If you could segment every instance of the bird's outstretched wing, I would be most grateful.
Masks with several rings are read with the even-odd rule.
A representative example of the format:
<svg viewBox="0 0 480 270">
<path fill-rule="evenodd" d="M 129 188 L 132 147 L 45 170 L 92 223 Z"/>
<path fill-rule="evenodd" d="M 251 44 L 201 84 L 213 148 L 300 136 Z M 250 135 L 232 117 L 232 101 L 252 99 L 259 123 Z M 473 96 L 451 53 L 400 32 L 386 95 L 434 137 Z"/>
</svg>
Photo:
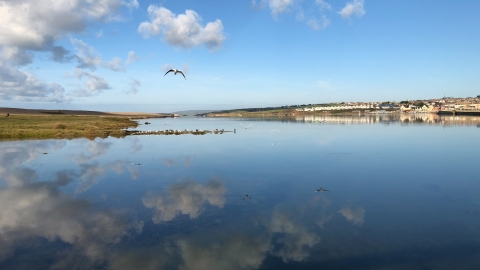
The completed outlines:
<svg viewBox="0 0 480 270">
<path fill-rule="evenodd" d="M 175 72 L 173 71 L 175 70 L 171 69 L 167 71 L 164 76 L 168 74 L 170 72 Z"/>
<path fill-rule="evenodd" d="M 241 126 L 245 127 L 241 122 L 240 125 L 243 125 Z"/>
<path fill-rule="evenodd" d="M 247 128 L 253 125 L 254 124 L 251 124 L 247 126 Z"/>
<path fill-rule="evenodd" d="M 177 72 L 182 74 L 186 81 L 186 78 L 183 72 L 181 71 L 177 71 Z"/>
</svg>

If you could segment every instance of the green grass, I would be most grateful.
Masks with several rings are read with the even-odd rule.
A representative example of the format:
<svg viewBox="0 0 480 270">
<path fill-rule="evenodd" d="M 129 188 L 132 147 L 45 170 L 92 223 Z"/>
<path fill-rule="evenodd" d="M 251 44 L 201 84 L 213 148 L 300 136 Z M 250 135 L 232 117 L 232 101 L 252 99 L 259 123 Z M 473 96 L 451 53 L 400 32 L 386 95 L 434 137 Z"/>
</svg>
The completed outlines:
<svg viewBox="0 0 480 270">
<path fill-rule="evenodd" d="M 8 117 L 0 117 L 0 140 L 40 139 L 68 139 L 83 138 L 94 139 L 98 137 L 105 138 L 110 136 L 115 137 L 123 137 L 127 135 L 125 128 L 138 127 L 137 123 L 125 117 L 80 116 L 60 115 L 11 115 Z"/>
</svg>

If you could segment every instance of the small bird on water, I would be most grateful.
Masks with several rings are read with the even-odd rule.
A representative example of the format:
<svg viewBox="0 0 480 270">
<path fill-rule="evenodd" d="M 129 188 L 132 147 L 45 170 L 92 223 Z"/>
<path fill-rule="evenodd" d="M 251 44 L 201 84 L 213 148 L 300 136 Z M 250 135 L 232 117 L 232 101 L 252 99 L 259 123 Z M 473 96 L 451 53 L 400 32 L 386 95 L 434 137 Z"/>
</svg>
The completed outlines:
<svg viewBox="0 0 480 270">
<path fill-rule="evenodd" d="M 321 187 L 320 189 L 315 190 L 315 192 L 329 192 L 329 190 L 326 190 Z"/>
<path fill-rule="evenodd" d="M 181 70 L 173 69 L 171 69 L 167 71 L 164 76 L 168 74 L 170 72 L 174 72 L 174 75 L 178 75 L 176 74 L 178 73 L 182 74 L 186 81 L 186 78 L 184 74 Z"/>
<path fill-rule="evenodd" d="M 247 193 L 244 198 L 243 197 L 242 201 L 248 198 L 248 199 L 252 199 L 251 198 Z"/>
</svg>

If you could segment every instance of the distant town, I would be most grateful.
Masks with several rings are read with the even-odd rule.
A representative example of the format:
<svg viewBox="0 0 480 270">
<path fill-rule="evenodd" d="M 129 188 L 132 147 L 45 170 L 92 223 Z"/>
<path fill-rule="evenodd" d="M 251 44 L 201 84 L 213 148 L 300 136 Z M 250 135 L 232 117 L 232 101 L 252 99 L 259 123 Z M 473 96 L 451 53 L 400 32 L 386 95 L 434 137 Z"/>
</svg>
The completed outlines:
<svg viewBox="0 0 480 270">
<path fill-rule="evenodd" d="M 392 102 L 388 101 L 384 102 L 348 102 L 325 104 L 309 107 L 311 106 L 302 106 L 302 108 L 296 108 L 295 111 L 326 111 L 349 110 L 366 110 L 370 109 L 375 110 L 399 110 L 402 112 L 416 111 L 421 112 L 437 112 L 443 110 L 480 110 L 480 95 L 476 97 L 458 98 L 453 98 L 445 97 L 440 99 L 418 100 L 409 100 L 397 102 Z"/>
<path fill-rule="evenodd" d="M 374 102 L 347 102 L 333 103 L 313 104 L 291 105 L 275 107 L 253 108 L 249 108 L 230 110 L 225 110 L 199 114 L 196 116 L 216 116 L 232 114 L 239 116 L 243 113 L 250 114 L 270 114 L 277 115 L 286 114 L 291 115 L 307 113 L 390 113 L 398 112 L 407 113 L 439 113 L 452 114 L 466 112 L 470 112 L 476 114 L 480 114 L 480 94 L 476 97 L 470 97 L 460 98 L 446 97 L 434 99 L 420 100 L 407 100 L 398 102 L 394 101 Z"/>
</svg>

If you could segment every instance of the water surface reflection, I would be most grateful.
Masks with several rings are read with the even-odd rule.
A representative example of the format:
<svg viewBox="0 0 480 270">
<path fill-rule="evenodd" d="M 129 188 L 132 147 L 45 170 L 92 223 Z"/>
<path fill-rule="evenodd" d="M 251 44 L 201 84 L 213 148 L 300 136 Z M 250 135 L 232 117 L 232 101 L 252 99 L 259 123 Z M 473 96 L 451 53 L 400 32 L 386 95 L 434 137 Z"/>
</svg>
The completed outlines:
<svg viewBox="0 0 480 270">
<path fill-rule="evenodd" d="M 342 117 L 322 118 L 322 124 L 313 125 L 318 119 L 284 119 L 280 122 L 269 119 L 152 119 L 152 126 L 170 125 L 185 128 L 232 128 L 256 120 L 252 128 L 218 136 L 158 136 L 96 139 L 0 142 L 0 269 L 319 269 L 423 269 L 444 267 L 470 269 L 480 266 L 480 207 L 478 175 L 480 175 L 477 118 L 431 117 L 387 115 L 394 118 L 368 118 Z M 447 133 L 439 127 L 443 125 L 451 125 Z M 322 186 L 331 192 L 314 192 Z M 252 198 L 244 201 L 246 193 Z M 274 148 L 271 142 L 280 142 Z"/>
</svg>

